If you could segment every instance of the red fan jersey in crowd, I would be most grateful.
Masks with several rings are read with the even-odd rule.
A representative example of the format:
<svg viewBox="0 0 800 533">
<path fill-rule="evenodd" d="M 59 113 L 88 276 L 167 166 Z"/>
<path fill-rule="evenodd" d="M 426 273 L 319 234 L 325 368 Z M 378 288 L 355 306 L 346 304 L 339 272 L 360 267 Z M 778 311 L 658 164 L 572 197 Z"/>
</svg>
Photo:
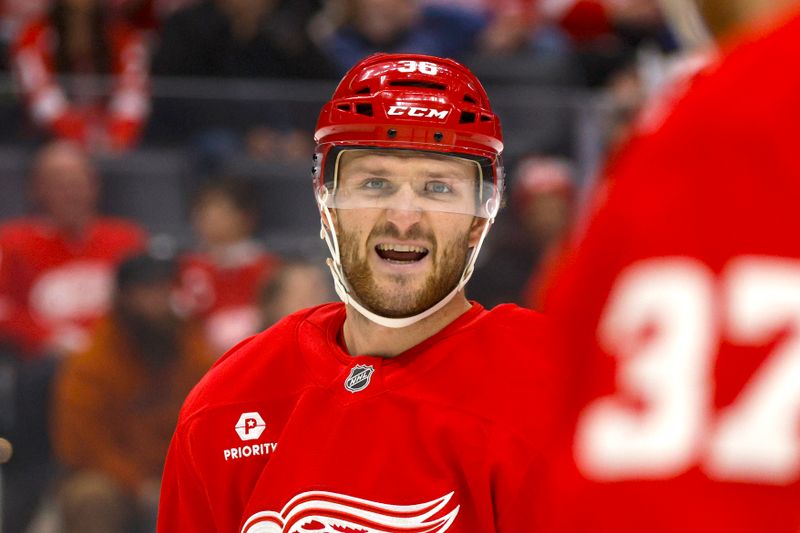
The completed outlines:
<svg viewBox="0 0 800 533">
<path fill-rule="evenodd" d="M 350 356 L 342 349 L 340 337 L 346 306 L 337 302 L 294 314 L 260 335 L 243 342 L 222 358 L 193 391 L 182 411 L 165 467 L 158 530 L 164 533 L 287 531 L 396 532 L 527 532 L 535 530 L 542 514 L 539 501 L 543 454 L 554 410 L 551 395 L 556 386 L 542 317 L 512 305 L 502 305 L 489 312 L 477 304 L 438 333 L 396 357 Z"/>
<path fill-rule="evenodd" d="M 553 316 L 568 351 L 570 392 L 569 439 L 556 475 L 559 485 L 554 532 L 797 532 L 800 528 L 800 250 L 798 204 L 800 197 L 800 159 L 796 142 L 800 113 L 800 71 L 795 67 L 800 46 L 800 15 L 771 30 L 751 35 L 696 79 L 661 128 L 636 140 L 616 162 L 579 246 L 550 294 Z"/>
<path fill-rule="evenodd" d="M 89 327 L 108 310 L 113 290 L 114 271 L 118 263 L 127 256 L 145 248 L 145 232 L 130 222 L 108 218 L 97 218 L 89 224 L 84 237 L 76 240 L 66 235 L 44 219 L 31 218 L 4 223 L 0 228 L 0 336 L 16 345 L 31 358 L 40 354 L 41 350 L 56 346 L 62 349 L 80 349 L 85 347 Z"/>
<path fill-rule="evenodd" d="M 73 65 L 73 72 L 58 72 L 56 59 L 59 40 L 54 24 L 46 16 L 34 20 L 21 29 L 11 49 L 12 63 L 31 115 L 35 122 L 59 137 L 78 141 L 91 148 L 95 147 L 119 149 L 129 148 L 137 141 L 149 111 L 148 53 L 144 32 L 121 21 L 109 22 L 105 28 L 109 47 L 110 75 L 114 77 L 111 93 L 107 98 L 95 94 L 96 87 L 86 87 L 86 94 L 69 94 L 58 82 L 57 75 L 71 74 L 98 75 L 104 74 L 89 66 L 91 57 L 80 60 L 87 65 Z"/>
<path fill-rule="evenodd" d="M 279 260 L 258 245 L 248 242 L 233 246 L 225 258 L 217 258 L 205 253 L 190 254 L 181 261 L 181 296 L 190 313 L 197 316 L 203 321 L 207 339 L 219 355 L 240 341 L 258 332 L 263 326 L 259 313 L 258 304 L 261 289 L 274 272 Z"/>
</svg>

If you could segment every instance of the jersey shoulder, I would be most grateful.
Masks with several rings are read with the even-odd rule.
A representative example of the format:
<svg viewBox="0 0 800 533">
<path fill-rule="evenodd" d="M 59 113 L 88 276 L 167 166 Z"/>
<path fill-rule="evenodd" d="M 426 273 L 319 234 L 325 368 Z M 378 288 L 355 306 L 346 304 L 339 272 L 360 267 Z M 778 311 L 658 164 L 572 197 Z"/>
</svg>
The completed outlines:
<svg viewBox="0 0 800 533">
<path fill-rule="evenodd" d="M 488 311 L 477 326 L 477 331 L 486 341 L 495 344 L 502 353 L 502 358 L 510 361 L 531 362 L 541 355 L 547 356 L 549 337 L 549 321 L 546 316 L 536 311 L 513 304 L 501 304 Z"/>
<path fill-rule="evenodd" d="M 36 235 L 42 233 L 47 228 L 35 217 L 22 217 L 8 220 L 0 224 L 0 236 L 5 240 L 17 240 L 27 238 L 32 235 Z"/>
<path fill-rule="evenodd" d="M 794 61 L 793 52 L 800 44 L 800 10 L 794 16 L 778 21 L 774 26 L 758 28 L 737 36 L 707 66 L 694 76 L 683 96 L 676 101 L 663 125 L 656 130 L 643 132 L 631 141 L 619 160 L 631 159 L 652 170 L 646 173 L 637 167 L 635 180 L 639 182 L 659 182 L 662 178 L 658 171 L 662 166 L 668 169 L 689 160 L 697 163 L 709 159 L 718 152 L 732 159 L 741 159 L 756 151 L 756 147 L 773 145 L 777 135 L 764 135 L 765 131 L 776 133 L 776 128 L 794 127 L 800 107 L 795 96 L 800 88 L 800 72 L 786 67 Z M 785 145 L 791 145 L 790 128 L 787 132 Z"/>
<path fill-rule="evenodd" d="M 9 220 L 0 225 L 0 247 L 2 251 L 3 257 L 39 255 L 48 253 L 51 249 L 51 244 L 58 240 L 58 234 L 51 225 L 36 217 L 31 216 Z"/>
<path fill-rule="evenodd" d="M 227 352 L 217 361 L 189 395 L 182 410 L 181 419 L 187 419 L 207 409 L 229 404 L 260 400 L 267 396 L 279 396 L 290 395 L 300 390 L 313 380 L 312 361 L 307 360 L 305 346 L 324 343 L 325 324 L 336 317 L 341 310 L 342 304 L 325 304 L 300 311 L 286 317 L 276 324 L 260 333 L 242 341 Z"/>
<path fill-rule="evenodd" d="M 582 249 L 579 262 L 583 277 L 596 283 L 605 270 L 616 271 L 640 257 L 687 254 L 718 262 L 719 258 L 709 257 L 714 250 L 746 248 L 742 235 L 757 241 L 771 230 L 755 228 L 767 225 L 773 219 L 791 215 L 795 207 L 792 200 L 800 191 L 796 177 L 800 164 L 792 139 L 800 114 L 796 93 L 800 92 L 800 72 L 787 72 L 791 51 L 800 46 L 800 16 L 793 17 L 786 24 L 764 34 L 764 29 L 743 35 L 695 79 L 660 127 L 634 137 L 607 168 L 605 180 L 595 194 L 576 232 L 573 245 Z M 582 303 L 587 295 L 579 295 Z"/>
<path fill-rule="evenodd" d="M 105 235 L 109 235 L 121 238 L 128 238 L 132 240 L 144 240 L 146 236 L 146 232 L 144 228 L 137 223 L 133 221 L 122 218 L 114 217 L 99 217 L 95 223 L 95 229 Z"/>
<path fill-rule="evenodd" d="M 450 385 L 438 392 L 438 400 L 445 404 L 456 402 L 459 408 L 497 427 L 502 427 L 509 432 L 527 435 L 540 432 L 548 417 L 547 412 L 552 411 L 559 374 L 549 320 L 540 313 L 511 304 L 503 304 L 484 313 L 446 342 L 443 347 L 452 354 L 433 370 L 440 375 L 433 377 L 437 381 L 447 379 Z"/>
<path fill-rule="evenodd" d="M 427 351 L 434 352 L 440 351 L 459 353 L 458 360 L 455 364 L 456 368 L 463 367 L 472 374 L 470 368 L 482 368 L 500 365 L 516 365 L 521 369 L 536 368 L 538 360 L 549 357 L 549 332 L 548 319 L 538 312 L 512 304 L 501 304 L 490 310 L 483 310 L 475 315 L 466 323 L 455 329 L 443 331 Z"/>
</svg>

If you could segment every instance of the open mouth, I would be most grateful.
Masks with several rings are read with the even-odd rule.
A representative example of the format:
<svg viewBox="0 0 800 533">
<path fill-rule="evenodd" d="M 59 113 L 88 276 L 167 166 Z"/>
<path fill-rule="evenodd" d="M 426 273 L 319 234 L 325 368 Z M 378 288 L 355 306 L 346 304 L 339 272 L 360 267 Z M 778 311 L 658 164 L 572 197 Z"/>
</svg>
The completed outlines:
<svg viewBox="0 0 800 533">
<path fill-rule="evenodd" d="M 380 258 L 391 263 L 400 264 L 410 264 L 422 260 L 429 252 L 427 248 L 412 245 L 394 244 L 379 244 L 375 246 L 376 252 Z"/>
</svg>

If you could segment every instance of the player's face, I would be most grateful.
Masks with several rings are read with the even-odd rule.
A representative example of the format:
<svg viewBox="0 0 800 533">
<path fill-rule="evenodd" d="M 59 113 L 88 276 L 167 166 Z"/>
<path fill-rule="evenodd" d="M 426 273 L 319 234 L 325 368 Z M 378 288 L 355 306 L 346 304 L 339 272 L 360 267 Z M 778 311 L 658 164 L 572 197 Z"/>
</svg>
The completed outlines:
<svg viewBox="0 0 800 533">
<path fill-rule="evenodd" d="M 465 201 L 474 204 L 476 172 L 474 165 L 455 158 L 361 153 L 344 154 L 339 169 L 340 188 L 346 189 L 356 182 L 372 188 L 392 190 L 391 207 L 369 207 L 335 210 L 335 221 L 344 273 L 357 299 L 369 309 L 383 316 L 395 318 L 415 315 L 433 306 L 457 285 L 465 268 L 469 250 L 478 240 L 484 221 L 471 215 L 420 209 L 414 199 L 419 192 L 413 190 L 414 186 L 436 191 L 444 190 L 441 179 L 470 183 Z"/>
</svg>

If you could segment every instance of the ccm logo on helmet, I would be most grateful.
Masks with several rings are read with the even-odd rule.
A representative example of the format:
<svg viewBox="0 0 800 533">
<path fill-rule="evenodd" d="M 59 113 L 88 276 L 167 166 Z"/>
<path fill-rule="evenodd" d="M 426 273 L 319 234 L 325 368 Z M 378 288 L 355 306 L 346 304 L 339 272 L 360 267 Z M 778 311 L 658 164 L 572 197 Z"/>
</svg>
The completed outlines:
<svg viewBox="0 0 800 533">
<path fill-rule="evenodd" d="M 449 115 L 449 110 L 439 110 L 431 108 L 405 106 L 391 105 L 386 114 L 394 116 L 405 116 L 431 118 L 437 118 L 443 120 Z"/>
</svg>

